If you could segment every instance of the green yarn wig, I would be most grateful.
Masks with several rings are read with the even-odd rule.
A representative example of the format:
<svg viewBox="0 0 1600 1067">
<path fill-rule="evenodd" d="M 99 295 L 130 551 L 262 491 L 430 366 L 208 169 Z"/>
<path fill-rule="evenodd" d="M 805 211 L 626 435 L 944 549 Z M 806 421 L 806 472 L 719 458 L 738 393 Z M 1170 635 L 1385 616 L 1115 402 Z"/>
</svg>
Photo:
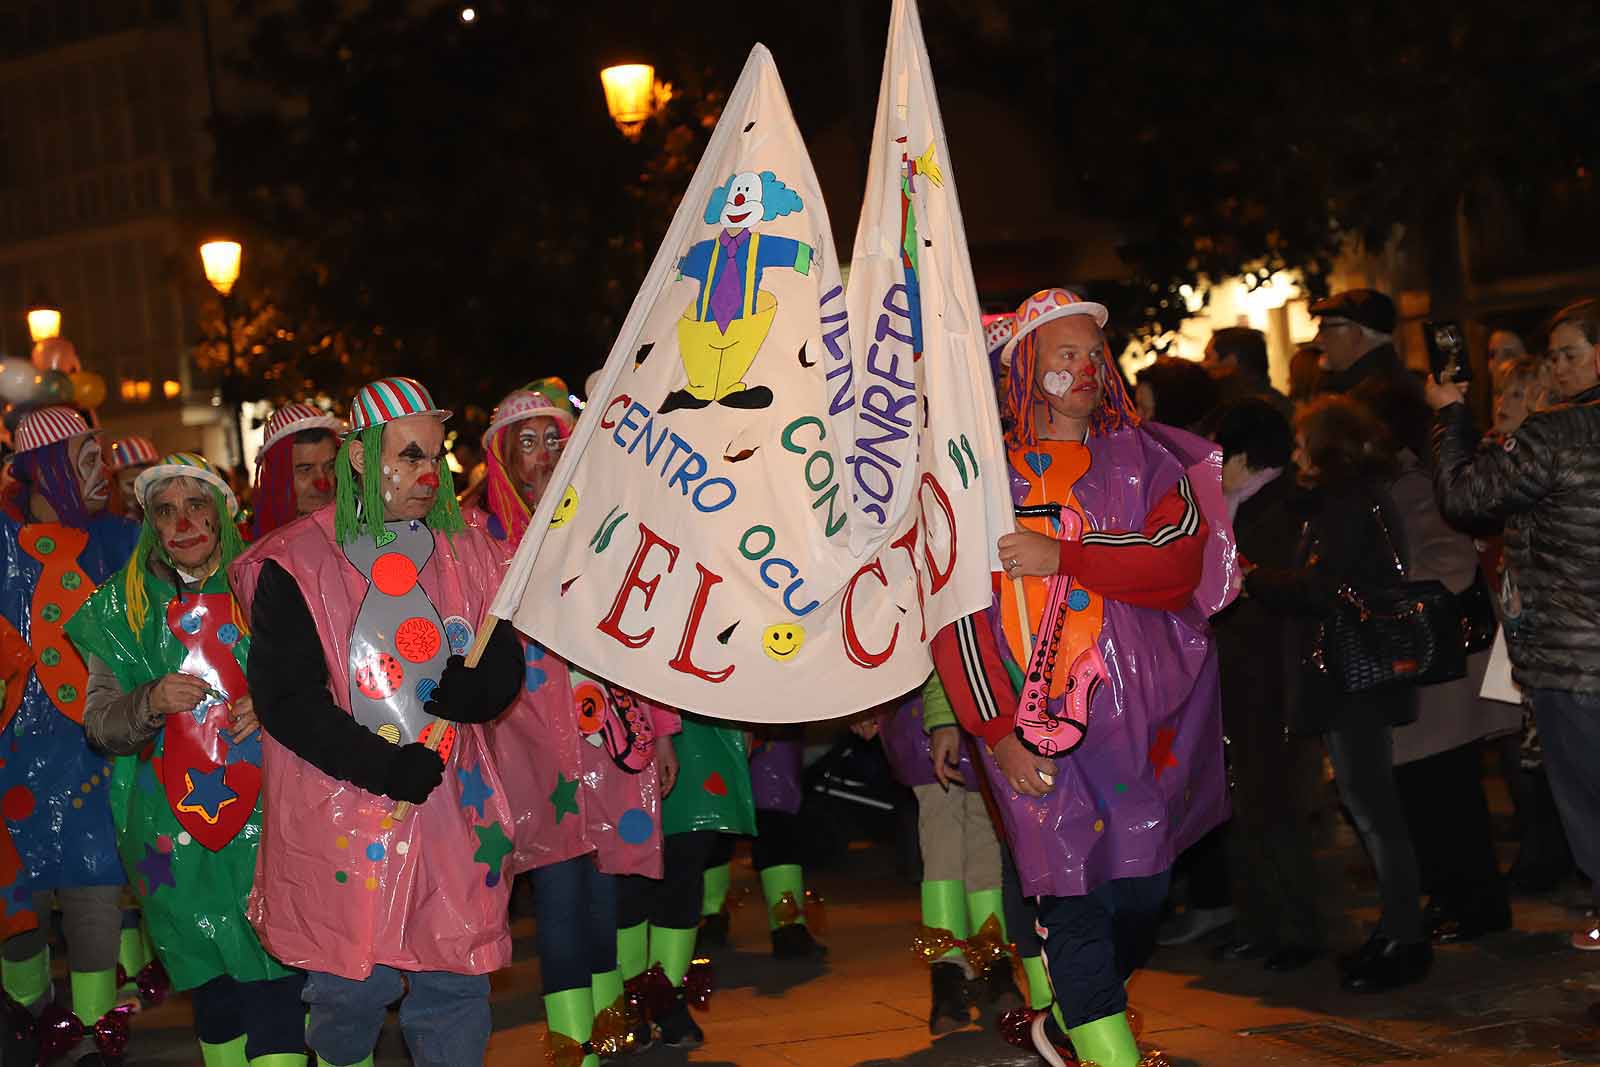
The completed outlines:
<svg viewBox="0 0 1600 1067">
<path fill-rule="evenodd" d="M 385 532 L 382 477 L 365 477 L 358 480 L 350 460 L 354 447 L 363 448 L 366 472 L 380 471 L 383 465 L 382 447 L 383 423 L 346 435 L 336 463 L 335 532 L 339 545 L 349 544 L 365 531 L 377 543 L 381 543 Z M 423 520 L 430 529 L 451 536 L 465 527 L 454 493 L 450 490 L 453 480 L 446 461 L 442 456 L 438 463 L 440 488 L 432 508 Z"/>
</svg>

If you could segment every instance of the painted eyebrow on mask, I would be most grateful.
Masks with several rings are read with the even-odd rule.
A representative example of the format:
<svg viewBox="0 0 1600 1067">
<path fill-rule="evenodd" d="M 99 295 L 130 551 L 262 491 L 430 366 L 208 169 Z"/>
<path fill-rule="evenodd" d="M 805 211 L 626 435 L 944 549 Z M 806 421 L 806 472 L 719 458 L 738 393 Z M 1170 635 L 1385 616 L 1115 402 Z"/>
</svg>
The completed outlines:
<svg viewBox="0 0 1600 1067">
<path fill-rule="evenodd" d="M 400 457 L 408 460 L 420 462 L 430 460 L 438 461 L 445 454 L 442 446 L 437 453 L 431 457 L 425 454 L 417 442 L 412 441 L 398 453 Z"/>
</svg>

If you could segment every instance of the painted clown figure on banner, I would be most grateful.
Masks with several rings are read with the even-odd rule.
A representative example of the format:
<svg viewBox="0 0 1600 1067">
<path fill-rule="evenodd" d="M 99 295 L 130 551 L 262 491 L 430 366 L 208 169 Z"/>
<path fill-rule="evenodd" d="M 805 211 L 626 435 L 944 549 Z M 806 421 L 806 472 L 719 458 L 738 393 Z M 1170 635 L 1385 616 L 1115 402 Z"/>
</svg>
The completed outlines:
<svg viewBox="0 0 1600 1067">
<path fill-rule="evenodd" d="M 655 701 L 713 718 L 778 725 L 846 714 L 908 692 L 932 669 L 926 642 L 941 626 L 988 601 L 993 529 L 1010 528 L 991 383 L 983 368 L 979 310 L 937 116 L 910 131 L 916 151 L 891 140 L 886 203 L 871 206 L 856 261 L 871 295 L 846 301 L 822 195 L 771 57 L 759 44 L 752 52 L 556 470 L 494 604 L 494 611 L 568 660 Z M 830 678 L 824 701 L 803 680 Z"/>
<path fill-rule="evenodd" d="M 90 668 L 85 727 L 96 748 L 113 758 L 110 793 L 121 856 L 156 951 L 177 989 L 193 991 L 196 1027 L 207 1067 L 284 1067 L 304 1060 L 303 979 L 267 955 L 245 916 L 262 828 L 261 784 L 262 742 L 244 672 L 251 637 L 229 588 L 225 567 L 244 550 L 231 516 L 238 510 L 233 491 L 203 457 L 177 452 L 144 469 L 134 491 L 144 518 L 141 540 L 127 566 L 101 585 L 68 623 L 67 631 Z"/>
<path fill-rule="evenodd" d="M 263 944 L 279 961 L 307 970 L 308 1042 L 326 1064 L 366 1063 L 389 1004 L 402 997 L 401 1026 L 416 1064 L 480 1063 L 490 1030 L 487 974 L 511 962 L 506 910 L 517 812 L 507 795 L 527 796 L 525 754 L 497 759 L 483 728 L 515 701 L 525 675 L 524 651 L 510 627 L 494 628 L 476 668 L 465 665 L 504 556 L 481 532 L 465 527 L 447 484 L 443 412 L 415 380 L 389 377 L 362 388 L 351 407 L 351 428 L 337 459 L 335 503 L 266 535 L 232 565 L 229 575 L 254 634 L 246 675 L 265 734 L 263 787 L 269 819 L 249 913 Z"/>
<path fill-rule="evenodd" d="M 127 1035 L 112 1016 L 116 999 L 123 874 L 109 802 L 112 766 L 90 747 L 83 726 L 89 670 L 65 632 L 65 624 L 96 589 L 130 557 L 139 528 L 106 511 L 112 488 L 98 436 L 74 409 L 51 405 L 24 414 L 15 433 L 17 452 L 11 465 L 17 489 L 0 514 L 0 616 L 26 640 L 34 660 L 19 702 L 7 699 L 0 729 L 0 807 L 22 863 L 0 886 L 0 916 L 32 911 L 43 920 L 58 898 L 63 912 L 72 993 L 70 1018 L 52 995 L 47 923 L 11 938 L 4 945 L 3 980 L 8 996 L 44 1018 L 56 1041 L 79 1046 L 76 1055 L 94 1051 L 93 1032 L 103 1019 L 113 1046 Z"/>
<path fill-rule="evenodd" d="M 256 459 L 257 473 L 252 505 L 254 512 L 253 537 L 257 539 L 297 518 L 314 512 L 333 502 L 335 462 L 344 421 L 308 403 L 288 403 L 275 410 L 264 425 L 262 445 Z"/>
<path fill-rule="evenodd" d="M 1048 289 L 1031 296 L 1017 311 L 1016 336 L 1010 343 L 1008 474 L 1022 529 L 998 540 L 1003 572 L 989 608 L 942 630 L 934 645 L 939 674 L 963 726 L 983 741 L 982 761 L 1026 895 L 1036 897 L 1045 957 L 1069 1039 L 1079 1058 L 1114 1067 L 1135 1065 L 1140 1058 L 1124 1016 L 1126 974 L 1148 957 L 1175 856 L 1228 817 L 1216 660 L 1207 617 L 1230 602 L 1237 588 L 1231 530 L 1220 490 L 1220 453 L 1212 443 L 1164 425 L 1141 423 L 1111 362 L 1103 333 L 1107 311 L 1063 289 Z M 1067 1041 L 1044 1012 L 1034 1020 L 1034 1042 L 1046 1059 Z"/>
<path fill-rule="evenodd" d="M 617 875 L 661 876 L 661 792 L 673 782 L 672 746 L 666 735 L 678 731 L 678 717 L 574 669 L 536 642 L 524 644 L 526 668 L 521 692 L 509 711 L 485 729 L 496 752 L 517 753 L 526 765 L 527 797 L 510 794 L 520 817 L 513 836 L 515 869 L 531 869 L 541 974 L 551 1054 L 590 1066 L 595 1050 L 616 1052 L 633 1042 L 638 1021 L 630 1018 L 617 959 Z M 463 508 L 466 524 L 484 530 L 508 560 L 525 532 L 574 422 L 571 412 L 540 391 L 519 388 L 500 400 L 485 434 L 485 508 Z"/>
</svg>

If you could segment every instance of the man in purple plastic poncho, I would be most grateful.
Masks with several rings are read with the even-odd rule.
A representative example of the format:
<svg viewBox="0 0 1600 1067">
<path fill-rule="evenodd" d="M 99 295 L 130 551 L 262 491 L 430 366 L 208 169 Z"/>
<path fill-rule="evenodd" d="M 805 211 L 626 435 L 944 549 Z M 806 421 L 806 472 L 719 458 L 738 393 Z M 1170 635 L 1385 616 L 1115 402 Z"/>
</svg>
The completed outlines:
<svg viewBox="0 0 1600 1067">
<path fill-rule="evenodd" d="M 1008 466 L 1021 531 L 1000 537 L 996 596 L 988 609 L 948 626 L 935 640 L 933 657 L 961 725 L 984 742 L 981 757 L 1027 897 L 1035 897 L 1057 1014 L 1041 1013 L 1032 1021 L 1033 1044 L 1046 1061 L 1060 1066 L 1068 1039 L 1078 1058 L 1105 1067 L 1135 1067 L 1141 1056 L 1127 1021 L 1124 982 L 1149 954 L 1175 856 L 1227 817 L 1216 660 L 1206 619 L 1230 598 L 1231 535 L 1220 495 L 1220 460 L 1211 443 L 1170 427 L 1140 422 L 1111 361 L 1103 333 L 1107 310 L 1061 289 L 1039 291 L 1019 308 L 1006 386 Z"/>
</svg>

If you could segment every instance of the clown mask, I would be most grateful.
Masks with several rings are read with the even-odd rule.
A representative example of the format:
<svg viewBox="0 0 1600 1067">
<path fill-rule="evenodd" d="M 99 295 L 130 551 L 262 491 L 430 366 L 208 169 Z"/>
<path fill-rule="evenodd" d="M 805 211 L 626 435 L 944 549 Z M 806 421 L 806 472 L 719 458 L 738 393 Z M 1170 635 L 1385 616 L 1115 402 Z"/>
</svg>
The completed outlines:
<svg viewBox="0 0 1600 1067">
<path fill-rule="evenodd" d="M 1101 360 L 1104 341 L 1098 328 L 1088 315 L 1075 315 L 1052 320 L 1039 327 L 1037 334 L 1037 357 L 1035 381 L 1048 407 L 1060 415 L 1075 419 L 1088 418 L 1100 404 L 1104 385 Z"/>
<path fill-rule="evenodd" d="M 220 547 L 219 517 L 212 493 L 206 484 L 194 478 L 174 477 L 158 484 L 148 496 L 148 518 L 153 522 L 163 551 L 176 567 L 188 574 L 197 575 L 205 571 Z"/>
<path fill-rule="evenodd" d="M 764 209 L 762 198 L 763 183 L 760 175 L 754 172 L 744 172 L 736 175 L 730 183 L 720 219 L 721 224 L 726 230 L 733 231 L 751 228 L 763 220 Z"/>
<path fill-rule="evenodd" d="M 82 439 L 73 462 L 85 508 L 90 515 L 104 510 L 109 501 L 111 484 L 109 473 L 104 461 L 101 444 L 97 435 L 91 434 Z"/>
<path fill-rule="evenodd" d="M 385 520 L 421 520 L 429 514 L 441 488 L 439 470 L 445 432 L 443 423 L 435 415 L 419 414 L 395 419 L 384 426 L 382 437 L 382 463 L 380 471 L 366 471 L 366 450 L 358 448 L 351 450 L 351 463 L 358 475 L 380 477 Z"/>
<path fill-rule="evenodd" d="M 334 476 L 338 442 L 330 431 L 310 442 L 295 441 L 292 445 L 293 488 L 297 514 L 302 515 L 310 514 L 332 502 L 334 498 Z"/>
<path fill-rule="evenodd" d="M 564 443 L 558 424 L 552 416 L 536 416 L 508 426 L 502 433 L 507 467 L 516 490 L 530 510 L 535 509 L 552 476 Z"/>
</svg>

